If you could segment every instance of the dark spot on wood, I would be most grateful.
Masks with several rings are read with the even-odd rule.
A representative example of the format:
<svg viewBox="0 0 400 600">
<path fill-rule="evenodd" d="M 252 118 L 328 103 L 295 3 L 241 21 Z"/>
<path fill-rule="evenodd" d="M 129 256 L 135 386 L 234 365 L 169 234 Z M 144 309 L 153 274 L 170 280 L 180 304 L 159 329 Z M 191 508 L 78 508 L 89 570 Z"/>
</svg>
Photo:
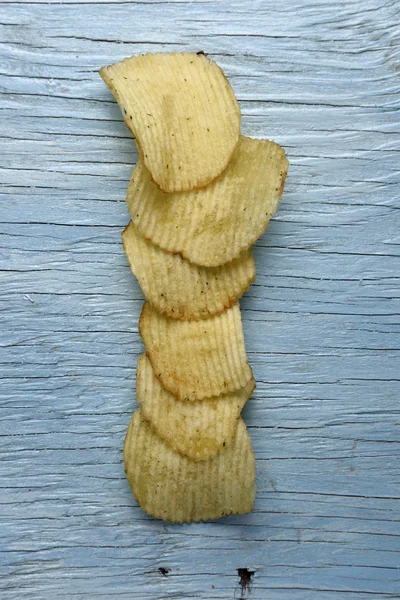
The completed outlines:
<svg viewBox="0 0 400 600">
<path fill-rule="evenodd" d="M 167 576 L 170 571 L 170 569 L 168 568 L 163 567 L 159 567 L 158 571 L 165 577 L 167 577 Z"/>
<path fill-rule="evenodd" d="M 250 591 L 252 579 L 256 571 L 251 571 L 246 568 L 238 568 L 237 571 L 239 578 L 239 584 L 241 588 L 241 600 L 244 600 L 247 591 Z"/>
<path fill-rule="evenodd" d="M 270 484 L 272 489 L 275 491 L 277 491 L 277 487 L 276 483 L 273 478 L 270 478 L 269 481 Z"/>
<path fill-rule="evenodd" d="M 199 51 L 195 54 L 200 55 L 208 56 L 207 55 L 204 51 L 203 51 Z"/>
</svg>

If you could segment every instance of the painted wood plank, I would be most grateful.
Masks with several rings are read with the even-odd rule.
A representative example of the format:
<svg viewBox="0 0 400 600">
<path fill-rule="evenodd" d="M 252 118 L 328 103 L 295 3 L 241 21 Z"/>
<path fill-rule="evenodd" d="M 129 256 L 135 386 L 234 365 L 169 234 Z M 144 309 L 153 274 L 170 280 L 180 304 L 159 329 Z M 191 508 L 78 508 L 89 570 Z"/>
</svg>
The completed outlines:
<svg viewBox="0 0 400 600">
<path fill-rule="evenodd" d="M 246 598 L 261 600 L 358 600 L 400 597 L 399 558 L 399 251 L 399 35 L 397 2 L 300 0 L 166 1 L 83 0 L 7 1 L 0 1 L 0 167 L 1 171 L 0 248 L 0 455 L 0 592 L 5 600 L 85 599 Z M 258 492 L 254 513 L 210 523 L 177 526 L 147 518 L 135 504 L 124 476 L 121 451 L 124 434 L 133 408 L 136 358 L 143 348 L 136 328 L 143 298 L 124 257 L 119 233 L 129 219 L 123 197 L 137 153 L 115 103 L 97 73 L 99 67 L 136 52 L 204 49 L 223 66 L 240 101 L 245 134 L 274 139 L 286 147 L 291 165 L 281 208 L 255 250 L 258 278 L 241 302 L 248 351 L 258 387 L 244 414 L 257 456 Z M 248 586 L 241 570 L 246 568 L 253 574 Z"/>
</svg>

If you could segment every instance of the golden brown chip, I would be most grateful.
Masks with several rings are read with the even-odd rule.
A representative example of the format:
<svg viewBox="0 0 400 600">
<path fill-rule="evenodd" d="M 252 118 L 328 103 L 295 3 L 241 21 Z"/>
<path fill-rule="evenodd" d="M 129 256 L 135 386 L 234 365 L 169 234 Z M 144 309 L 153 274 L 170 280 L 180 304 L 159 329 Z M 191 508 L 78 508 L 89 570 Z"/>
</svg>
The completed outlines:
<svg viewBox="0 0 400 600">
<path fill-rule="evenodd" d="M 243 420 L 239 419 L 234 441 L 222 452 L 207 461 L 196 462 L 175 452 L 153 432 L 150 426 L 143 418 L 140 409 L 133 414 L 125 439 L 124 450 L 125 468 L 128 480 L 133 493 L 143 510 L 154 517 L 179 523 L 215 519 L 232 514 L 241 514 L 251 512 L 254 503 L 255 493 L 255 461 L 250 439 Z"/>
<path fill-rule="evenodd" d="M 234 304 L 243 294 L 255 277 L 255 266 L 251 249 L 244 252 L 236 259 L 222 266 L 211 268 L 196 266 L 177 254 L 170 254 L 144 239 L 131 221 L 122 234 L 124 248 L 132 271 L 138 279 L 145 296 L 159 312 L 173 318 L 188 320 L 204 319 L 222 312 Z"/>
<path fill-rule="evenodd" d="M 226 166 L 239 139 L 240 127 L 240 109 L 231 87 L 220 68 L 203 54 L 187 53 L 174 53 L 168 54 L 156 53 L 127 58 L 113 65 L 101 68 L 100 75 L 113 93 L 122 111 L 125 122 L 136 137 L 141 157 L 155 182 L 166 192 L 192 189 L 207 184 L 220 174 Z"/>
<path fill-rule="evenodd" d="M 192 263 L 209 267 L 216 266 L 229 262 L 251 246 L 265 230 L 271 217 L 277 209 L 282 192 L 288 165 L 284 150 L 278 145 L 270 141 L 253 139 L 242 136 L 228 166 L 221 176 L 205 187 L 187 192 L 164 194 L 152 181 L 148 171 L 140 158 L 133 172 L 126 199 L 132 220 L 144 237 L 165 250 L 174 253 L 178 252 Z"/>
<path fill-rule="evenodd" d="M 137 370 L 136 387 L 136 397 L 141 406 L 143 418 L 149 422 L 157 435 L 167 443 L 172 449 L 193 460 L 205 460 L 213 456 L 230 444 L 235 435 L 239 417 L 242 409 L 254 390 L 255 384 L 253 378 L 243 389 L 211 399 L 201 400 L 196 402 L 180 401 L 163 387 L 155 376 L 148 357 L 144 354 L 139 357 Z"/>
<path fill-rule="evenodd" d="M 182 321 L 166 317 L 157 312 L 147 301 L 143 307 L 139 323 L 139 330 L 155 374 L 165 388 L 180 400 L 199 400 L 238 390 L 246 385 L 252 378 L 252 371 L 247 361 L 240 311 L 238 304 L 219 315 L 200 321 Z"/>
</svg>

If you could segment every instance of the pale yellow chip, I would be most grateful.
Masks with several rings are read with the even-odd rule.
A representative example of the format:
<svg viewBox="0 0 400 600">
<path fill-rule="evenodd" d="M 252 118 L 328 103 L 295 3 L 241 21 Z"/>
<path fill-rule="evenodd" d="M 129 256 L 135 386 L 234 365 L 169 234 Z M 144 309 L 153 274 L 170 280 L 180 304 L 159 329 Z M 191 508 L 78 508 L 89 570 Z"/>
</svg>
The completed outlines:
<svg viewBox="0 0 400 600">
<path fill-rule="evenodd" d="M 126 199 L 132 220 L 145 238 L 167 251 L 181 254 L 191 262 L 202 266 L 216 266 L 229 262 L 251 246 L 264 232 L 271 217 L 276 211 L 282 193 L 288 165 L 284 150 L 275 143 L 242 136 L 227 169 L 217 179 L 204 188 L 181 193 L 165 194 L 151 181 L 150 175 L 140 158 L 133 172 Z"/>
<path fill-rule="evenodd" d="M 216 519 L 233 514 L 243 514 L 252 511 L 255 497 L 255 461 L 250 439 L 243 420 L 239 419 L 234 441 L 222 452 L 207 461 L 196 462 L 182 456 L 173 450 L 153 432 L 150 426 L 143 418 L 140 409 L 133 414 L 125 439 L 124 450 L 125 471 L 132 491 L 142 509 L 154 517 L 178 523 Z"/>
<path fill-rule="evenodd" d="M 253 378 L 247 359 L 240 311 L 238 303 L 219 315 L 200 321 L 182 321 L 165 317 L 158 312 L 146 301 L 141 314 L 139 324 L 139 331 L 155 374 L 165 388 L 180 400 L 200 400 L 241 389 Z"/>
<path fill-rule="evenodd" d="M 192 402 L 179 400 L 164 388 L 155 376 L 150 361 L 144 353 L 139 357 L 137 369 L 136 388 L 136 397 L 141 406 L 143 418 L 149 422 L 156 433 L 163 440 L 175 451 L 194 460 L 206 460 L 221 451 L 231 443 L 235 435 L 239 417 L 243 407 L 255 389 L 255 383 L 253 379 L 243 388 L 237 391 L 214 398 Z"/>
<path fill-rule="evenodd" d="M 220 174 L 228 163 L 239 138 L 240 128 L 240 110 L 232 89 L 220 68 L 203 54 L 189 53 L 174 53 L 168 54 L 156 53 L 127 58 L 113 65 L 101 68 L 100 75 L 113 93 L 122 111 L 125 122 L 136 137 L 141 157 L 152 177 L 159 187 L 168 192 L 192 189 L 207 184 Z"/>
<path fill-rule="evenodd" d="M 236 259 L 227 264 L 211 268 L 194 265 L 179 255 L 168 253 L 146 240 L 138 231 L 131 221 L 122 234 L 124 248 L 132 271 L 137 278 L 145 296 L 158 311 L 170 317 L 185 320 L 195 320 L 207 318 L 220 313 L 234 304 L 249 287 L 255 276 L 255 266 L 251 249 L 244 252 Z"/>
</svg>

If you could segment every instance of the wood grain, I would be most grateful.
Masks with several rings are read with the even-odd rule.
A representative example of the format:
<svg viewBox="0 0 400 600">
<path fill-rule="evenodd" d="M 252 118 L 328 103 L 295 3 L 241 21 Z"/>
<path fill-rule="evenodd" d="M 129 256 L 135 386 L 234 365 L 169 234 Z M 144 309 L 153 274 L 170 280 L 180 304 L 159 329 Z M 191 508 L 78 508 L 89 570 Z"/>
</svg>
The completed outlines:
<svg viewBox="0 0 400 600">
<path fill-rule="evenodd" d="M 0 1 L 0 107 L 1 227 L 0 546 L 0 595 L 3 600 L 150 599 L 181 598 L 283 600 L 362 600 L 400 597 L 399 386 L 398 336 L 399 332 L 399 47 L 398 4 L 381 0 L 321 0 L 145 1 L 28 1 Z M 225 69 L 241 104 L 244 134 L 271 138 L 286 147 L 291 165 L 281 208 L 255 249 L 258 278 L 241 303 L 248 351 L 258 386 L 244 413 L 257 455 L 258 495 L 254 513 L 213 523 L 177 526 L 147 518 L 133 500 L 123 473 L 122 440 L 133 409 L 136 358 L 143 349 L 136 328 L 143 298 L 123 255 L 120 232 L 129 219 L 123 198 L 137 152 L 113 98 L 97 74 L 99 67 L 134 53 L 185 49 L 208 52 Z"/>
</svg>

